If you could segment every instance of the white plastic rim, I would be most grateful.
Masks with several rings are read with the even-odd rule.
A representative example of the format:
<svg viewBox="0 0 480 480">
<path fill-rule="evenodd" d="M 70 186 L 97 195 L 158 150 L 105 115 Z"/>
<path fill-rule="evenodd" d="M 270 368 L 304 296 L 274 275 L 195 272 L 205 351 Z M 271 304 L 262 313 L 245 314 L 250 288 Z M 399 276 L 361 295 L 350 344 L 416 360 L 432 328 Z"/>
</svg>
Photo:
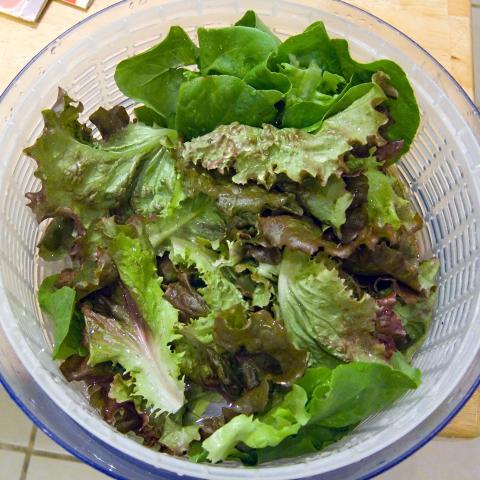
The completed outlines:
<svg viewBox="0 0 480 480">
<path fill-rule="evenodd" d="M 0 346 L 4 354 L 0 360 L 1 379 L 9 392 L 31 417 L 60 444 L 85 461 L 117 478 L 172 478 L 179 475 L 195 478 L 228 479 L 282 479 L 314 477 L 329 479 L 365 478 L 379 472 L 399 461 L 431 438 L 462 405 L 478 384 L 480 371 L 480 323 L 478 314 L 480 285 L 479 258 L 480 233 L 479 224 L 480 115 L 466 95 L 444 69 L 408 38 L 378 19 L 342 2 L 320 1 L 316 8 L 282 1 L 174 1 L 140 0 L 136 2 L 120 2 L 96 14 L 72 28 L 40 52 L 20 73 L 0 98 L 0 180 L 2 185 L 0 243 L 1 286 L 0 293 Z M 25 206 L 24 192 L 39 189 L 33 176 L 34 164 L 21 153 L 40 134 L 42 127 L 40 110 L 52 105 L 59 85 L 85 104 L 85 119 L 100 105 L 108 107 L 120 102 L 130 109 L 133 103 L 117 91 L 113 78 L 114 66 L 123 58 L 143 50 L 160 40 L 171 25 L 180 24 L 193 36 L 196 26 L 219 26 L 232 24 L 248 8 L 254 8 L 281 38 L 300 32 L 314 20 L 323 20 L 332 36 L 348 38 L 354 56 L 360 59 L 392 58 L 405 69 L 415 89 L 422 112 L 422 124 L 412 148 L 399 165 L 400 173 L 411 191 L 412 199 L 425 220 L 422 242 L 426 254 L 437 254 L 442 264 L 436 317 L 427 341 L 415 359 L 415 365 L 423 369 L 424 381 L 417 391 L 408 393 L 391 408 L 372 417 L 343 440 L 320 453 L 273 463 L 251 469 L 234 464 L 215 465 L 195 464 L 147 449 L 113 430 L 96 415 L 80 392 L 66 382 L 51 358 L 51 326 L 41 318 L 34 292 L 47 267 L 34 256 L 39 230 L 32 213 Z M 54 407 L 58 412 L 58 418 L 47 418 Z"/>
</svg>

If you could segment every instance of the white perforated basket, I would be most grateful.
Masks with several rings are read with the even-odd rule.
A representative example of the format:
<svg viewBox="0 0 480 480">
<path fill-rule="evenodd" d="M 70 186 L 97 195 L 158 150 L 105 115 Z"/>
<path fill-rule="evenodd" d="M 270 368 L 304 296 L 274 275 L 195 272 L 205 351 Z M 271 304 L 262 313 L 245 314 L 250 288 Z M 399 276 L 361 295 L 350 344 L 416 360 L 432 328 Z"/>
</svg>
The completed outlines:
<svg viewBox="0 0 480 480">
<path fill-rule="evenodd" d="M 478 384 L 480 369 L 480 323 L 478 314 L 480 283 L 479 260 L 480 230 L 479 225 L 480 125 L 479 114 L 466 95 L 442 67 L 410 40 L 380 20 L 342 2 L 320 1 L 316 9 L 282 1 L 176 1 L 140 0 L 136 2 L 119 2 L 72 28 L 39 53 L 20 73 L 0 98 L 0 258 L 1 278 L 0 301 L 0 370 L 2 383 L 28 415 L 60 444 L 86 462 L 118 478 L 141 479 L 173 478 L 183 474 L 186 478 L 237 479 L 265 479 L 309 478 L 342 479 L 368 477 L 396 463 L 429 440 L 458 410 Z M 85 104 L 84 119 L 101 105 L 107 107 L 120 103 L 132 110 L 132 103 L 117 90 L 113 77 L 116 64 L 123 58 L 143 50 L 160 40 L 171 25 L 178 24 L 193 36 L 196 27 L 230 25 L 248 8 L 254 8 L 281 38 L 301 31 L 314 20 L 323 20 L 332 36 L 348 38 L 355 57 L 364 61 L 382 57 L 394 59 L 405 69 L 415 89 L 422 112 L 421 127 L 412 148 L 399 165 L 400 174 L 411 190 L 413 201 L 425 220 L 422 242 L 425 253 L 437 255 L 442 261 L 437 311 L 426 343 L 415 358 L 414 364 L 422 369 L 424 380 L 419 389 L 406 395 L 391 408 L 372 417 L 341 442 L 318 454 L 279 462 L 253 469 L 231 464 L 217 465 L 198 465 L 149 450 L 113 430 L 97 416 L 81 393 L 66 382 L 51 358 L 51 327 L 42 320 L 35 297 L 36 286 L 45 273 L 34 252 L 40 230 L 25 201 L 24 193 L 39 188 L 39 182 L 33 177 L 34 163 L 22 154 L 22 149 L 33 142 L 43 129 L 40 110 L 52 105 L 59 85 Z"/>
</svg>

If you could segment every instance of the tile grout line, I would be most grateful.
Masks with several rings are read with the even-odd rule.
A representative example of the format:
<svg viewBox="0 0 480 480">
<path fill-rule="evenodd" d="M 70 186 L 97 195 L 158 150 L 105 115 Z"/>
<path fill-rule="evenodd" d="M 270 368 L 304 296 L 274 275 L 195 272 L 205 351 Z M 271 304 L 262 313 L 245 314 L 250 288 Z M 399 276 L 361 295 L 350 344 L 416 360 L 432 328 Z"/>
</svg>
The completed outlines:
<svg viewBox="0 0 480 480">
<path fill-rule="evenodd" d="M 53 459 L 58 460 L 69 461 L 78 463 L 82 463 L 81 461 L 76 458 L 72 456 L 71 455 L 58 453 L 45 451 L 43 450 L 35 450 L 35 449 L 31 452 L 33 456 Z"/>
<path fill-rule="evenodd" d="M 1 442 L 0 443 L 0 450 L 6 450 L 10 451 L 26 453 L 27 449 L 27 447 Z"/>
<path fill-rule="evenodd" d="M 71 455 L 67 453 L 64 454 L 55 452 L 51 452 L 46 450 L 32 448 L 31 455 L 34 456 L 47 458 L 54 459 L 63 460 L 81 463 L 81 461 Z M 0 442 L 0 451 L 3 450 L 22 453 L 28 453 L 29 447 L 22 446 L 8 443 Z"/>
<path fill-rule="evenodd" d="M 19 480 L 26 480 L 29 465 L 33 450 L 33 446 L 35 441 L 37 430 L 35 426 L 33 426 L 31 432 L 28 445 L 25 454 L 24 462 L 22 468 L 21 474 Z"/>
</svg>

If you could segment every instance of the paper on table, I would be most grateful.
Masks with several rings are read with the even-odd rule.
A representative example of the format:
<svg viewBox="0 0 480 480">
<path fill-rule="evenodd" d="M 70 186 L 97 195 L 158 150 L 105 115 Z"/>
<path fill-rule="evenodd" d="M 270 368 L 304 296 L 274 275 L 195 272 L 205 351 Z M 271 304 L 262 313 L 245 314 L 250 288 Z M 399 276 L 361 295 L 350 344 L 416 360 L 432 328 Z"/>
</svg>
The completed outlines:
<svg viewBox="0 0 480 480">
<path fill-rule="evenodd" d="M 73 5 L 80 8 L 87 9 L 93 2 L 93 0 L 60 0 L 63 2 L 68 4 Z"/>
<path fill-rule="evenodd" d="M 44 8 L 48 0 L 0 0 L 0 12 L 15 17 L 20 18 L 26 21 L 35 22 Z"/>
</svg>

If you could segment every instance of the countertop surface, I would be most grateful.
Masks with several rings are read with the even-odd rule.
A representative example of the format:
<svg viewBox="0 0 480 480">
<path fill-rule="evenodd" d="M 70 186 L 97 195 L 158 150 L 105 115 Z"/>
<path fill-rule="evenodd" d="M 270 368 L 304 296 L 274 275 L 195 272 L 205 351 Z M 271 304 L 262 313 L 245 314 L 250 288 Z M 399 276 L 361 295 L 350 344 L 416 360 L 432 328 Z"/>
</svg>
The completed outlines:
<svg viewBox="0 0 480 480">
<path fill-rule="evenodd" d="M 473 77 L 470 0 L 352 0 L 349 2 L 374 14 L 395 26 L 415 40 L 445 66 L 469 94 L 473 97 Z M 89 15 L 115 2 L 107 0 L 95 0 L 88 12 L 54 1 L 48 5 L 38 24 L 34 25 L 20 22 L 0 14 L 0 93 L 18 72 L 36 52 L 68 28 Z M 449 440 L 441 439 L 433 442 L 411 458 L 389 472 L 381 476 L 382 480 L 413 479 L 443 479 L 476 480 L 480 478 L 480 440 Z M 445 431 L 445 435 L 466 437 L 480 434 L 480 393 L 478 392 Z M 26 452 L 27 447 L 15 448 L 15 441 L 10 449 L 12 456 L 24 469 L 19 468 L 20 479 L 31 478 L 25 469 L 25 460 L 21 461 L 16 457 Z M 0 480 L 18 478 L 16 474 L 7 476 L 2 467 L 0 471 Z M 0 434 L 0 457 L 2 465 L 7 459 L 2 450 L 3 441 Z M 79 478 L 98 478 L 86 470 Z M 306 4 L 325 3 L 317 0 L 302 0 Z M 35 447 L 31 445 L 31 451 L 35 454 Z M 40 478 L 52 478 L 48 475 Z M 60 475 L 56 480 L 64 478 Z"/>
</svg>

